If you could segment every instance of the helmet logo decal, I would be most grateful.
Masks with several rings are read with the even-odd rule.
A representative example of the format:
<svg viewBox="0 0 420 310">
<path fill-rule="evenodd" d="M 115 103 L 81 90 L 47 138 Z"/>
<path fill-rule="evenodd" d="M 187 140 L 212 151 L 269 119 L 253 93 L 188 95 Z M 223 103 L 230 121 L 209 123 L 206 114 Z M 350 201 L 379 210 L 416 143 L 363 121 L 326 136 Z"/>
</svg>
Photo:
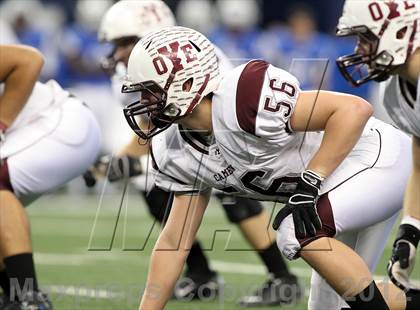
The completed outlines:
<svg viewBox="0 0 420 310">
<path fill-rule="evenodd" d="M 183 46 L 182 45 L 181 49 L 184 53 L 185 54 L 187 63 L 189 63 L 195 60 L 197 60 L 197 55 L 191 52 L 192 49 L 193 51 L 193 46 L 191 44 L 187 44 Z"/>
<path fill-rule="evenodd" d="M 157 73 L 160 75 L 161 75 L 165 74 L 168 70 L 168 69 L 164 60 L 161 56 L 158 56 L 153 59 L 153 64 Z"/>
<path fill-rule="evenodd" d="M 174 74 L 184 69 L 183 65 L 181 63 L 181 58 L 178 57 L 179 45 L 179 43 L 180 42 L 176 41 L 169 44 L 171 51 L 169 51 L 167 46 L 162 47 L 158 49 L 158 53 L 166 57 L 171 61 L 173 65 L 172 74 Z M 166 73 L 167 71 L 163 72 Z"/>
<path fill-rule="evenodd" d="M 401 15 L 398 10 L 398 3 L 394 2 L 385 2 L 385 4 L 389 7 L 390 11 L 389 16 L 388 14 L 388 19 L 392 19 L 400 16 Z"/>
<path fill-rule="evenodd" d="M 190 44 L 186 44 L 180 47 L 178 40 L 169 44 L 170 52 L 167 46 L 162 47 L 158 49 L 158 53 L 166 57 L 171 61 L 173 65 L 172 74 L 174 74 L 184 69 L 184 67 L 181 63 L 182 59 L 178 57 L 179 47 L 185 56 L 187 64 L 198 59 L 197 55 L 191 51 L 194 50 L 193 46 Z M 155 68 L 157 73 L 160 75 L 167 73 L 168 69 L 163 58 L 160 56 L 158 56 L 153 59 L 153 64 Z"/>
<path fill-rule="evenodd" d="M 380 6 L 377 2 L 373 2 L 369 4 L 368 8 L 373 20 L 377 21 L 381 20 L 384 16 L 382 10 Z M 402 14 L 398 11 L 398 3 L 393 1 L 385 2 L 385 4 L 389 7 L 390 11 L 389 16 L 388 14 L 387 19 L 392 19 L 398 17 Z M 404 9 L 407 10 L 415 7 L 415 4 L 408 1 L 404 1 Z"/>
<path fill-rule="evenodd" d="M 198 59 L 197 55 L 192 52 L 193 47 L 190 43 L 186 44 L 180 47 L 180 42 L 176 41 L 169 44 L 169 50 L 168 46 L 164 46 L 158 49 L 158 53 L 164 56 L 170 60 L 173 66 L 172 70 L 164 88 L 167 91 L 175 78 L 175 74 L 180 71 L 184 69 L 184 67 L 181 62 L 182 60 L 178 55 L 179 49 L 181 49 L 185 56 L 187 64 Z M 162 56 L 157 56 L 152 61 L 156 71 L 160 76 L 168 72 L 168 68 Z"/>
<path fill-rule="evenodd" d="M 377 21 L 382 19 L 383 17 L 383 13 L 380 6 L 377 2 L 373 2 L 368 5 L 369 11 L 374 21 Z M 375 7 L 375 11 L 374 9 Z"/>
<path fill-rule="evenodd" d="M 410 1 L 406 1 L 408 0 L 404 1 L 405 9 L 406 10 L 410 9 L 415 7 L 415 3 L 414 2 L 410 3 Z"/>
<path fill-rule="evenodd" d="M 161 18 L 158 12 L 157 8 L 155 4 L 151 3 L 150 5 L 144 7 L 144 11 L 142 12 L 141 17 L 144 20 L 148 20 L 147 17 L 150 17 L 148 16 L 153 15 L 156 19 L 157 22 L 161 22 Z M 150 20 L 149 19 L 149 24 L 151 24 Z"/>
</svg>

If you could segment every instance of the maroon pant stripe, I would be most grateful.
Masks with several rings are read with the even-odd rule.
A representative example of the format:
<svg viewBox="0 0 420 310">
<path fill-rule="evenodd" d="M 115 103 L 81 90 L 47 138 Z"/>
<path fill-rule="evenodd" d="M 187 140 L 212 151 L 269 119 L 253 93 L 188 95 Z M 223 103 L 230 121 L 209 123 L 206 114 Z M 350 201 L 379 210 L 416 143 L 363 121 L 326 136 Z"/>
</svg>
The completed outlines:
<svg viewBox="0 0 420 310">
<path fill-rule="evenodd" d="M 13 189 L 11 184 L 10 179 L 8 168 L 7 159 L 2 159 L 0 165 L 0 190 L 9 190 L 13 192 Z"/>
</svg>

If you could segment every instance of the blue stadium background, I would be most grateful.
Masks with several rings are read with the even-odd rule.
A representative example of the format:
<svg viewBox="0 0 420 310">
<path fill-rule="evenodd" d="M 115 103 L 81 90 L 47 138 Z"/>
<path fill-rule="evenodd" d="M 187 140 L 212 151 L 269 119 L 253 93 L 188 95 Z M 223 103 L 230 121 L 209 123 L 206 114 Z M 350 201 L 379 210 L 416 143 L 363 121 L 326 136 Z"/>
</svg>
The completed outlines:
<svg viewBox="0 0 420 310">
<path fill-rule="evenodd" d="M 262 1 L 242 0 L 243 5 L 240 11 L 257 4 L 258 18 L 247 22 L 242 16 L 223 17 L 223 5 L 217 5 L 216 1 L 198 0 L 187 1 L 167 0 L 167 4 L 177 13 L 178 21 L 181 25 L 194 26 L 203 32 L 230 57 L 241 62 L 251 58 L 263 58 L 278 66 L 289 69 L 293 58 L 310 59 L 297 65 L 294 72 L 300 80 L 303 88 L 317 88 L 319 84 L 319 75 L 328 59 L 328 69 L 321 88 L 354 93 L 369 99 L 369 85 L 358 89 L 351 88 L 340 75 L 334 62 L 338 56 L 351 52 L 354 46 L 352 40 L 338 39 L 333 35 L 344 1 L 338 0 L 304 1 L 266 0 Z M 86 26 L 86 19 L 97 19 L 104 7 L 111 5 L 114 1 L 100 0 L 41 0 L 0 0 L 1 13 L 0 18 L 6 20 L 11 26 L 20 42 L 37 47 L 46 55 L 47 62 L 43 72 L 43 79 L 55 78 L 65 87 L 71 87 L 77 83 L 108 83 L 109 79 L 99 70 L 98 59 L 109 51 L 109 47 L 98 42 L 96 36 L 95 21 L 87 21 L 93 25 Z M 214 8 L 215 14 L 203 14 L 197 10 L 191 9 L 191 2 L 200 3 L 205 8 L 209 3 Z M 84 14 L 92 16 L 80 17 L 80 2 L 88 2 L 89 12 Z M 242 25 L 235 27 L 235 19 L 242 19 Z M 194 19 L 203 21 L 198 27 Z M 43 11 L 42 17 L 38 17 L 38 11 Z M 213 22 L 205 21 L 211 15 Z M 227 2 L 222 0 L 219 4 Z"/>
</svg>

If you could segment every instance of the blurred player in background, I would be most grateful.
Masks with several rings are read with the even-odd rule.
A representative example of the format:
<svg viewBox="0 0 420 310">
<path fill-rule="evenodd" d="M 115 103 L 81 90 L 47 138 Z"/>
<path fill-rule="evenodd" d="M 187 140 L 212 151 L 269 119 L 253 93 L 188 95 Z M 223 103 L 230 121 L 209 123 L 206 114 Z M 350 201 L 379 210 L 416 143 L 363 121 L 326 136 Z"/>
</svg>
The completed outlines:
<svg viewBox="0 0 420 310">
<path fill-rule="evenodd" d="M 302 89 L 315 89 L 319 87 L 320 78 L 327 64 L 326 61 L 331 54 L 333 46 L 330 37 L 324 34 L 317 32 L 316 24 L 316 20 L 310 8 L 302 4 L 299 4 L 292 7 L 288 15 L 287 26 L 275 25 L 267 33 L 263 34 L 257 43 L 257 47 L 262 58 L 279 67 L 292 70 L 294 75 L 298 76 Z M 322 88 L 327 89 L 330 87 L 330 74 L 324 77 Z M 295 59 L 300 59 L 300 61 L 294 63 Z"/>
<path fill-rule="evenodd" d="M 178 4 L 176 10 L 176 15 L 179 26 L 180 25 L 194 29 L 195 29 L 203 33 L 209 33 L 213 32 L 217 24 L 217 11 L 213 3 L 209 0 L 195 1 L 197 0 L 181 0 Z"/>
<path fill-rule="evenodd" d="M 5 0 L 0 5 L 1 17 L 11 26 L 12 30 L 16 35 L 19 43 L 37 48 L 44 56 L 44 65 L 40 74 L 40 79 L 45 80 L 54 79 L 58 81 L 59 65 L 60 57 L 59 40 L 61 32 L 59 31 L 64 25 L 65 18 L 63 13 L 57 6 L 49 4 L 45 4 L 37 0 L 27 1 L 21 1 Z M 5 44 L 13 44 L 13 42 L 9 42 L 3 38 L 0 39 Z M 58 82 L 63 86 L 61 81 Z"/>
<path fill-rule="evenodd" d="M 211 189 L 216 188 L 240 196 L 286 203 L 274 219 L 273 228 L 277 230 L 277 243 L 283 254 L 290 259 L 302 258 L 343 297 L 338 299 L 320 296 L 308 305 L 313 309 L 340 309 L 348 305 L 353 309 L 404 309 L 415 309 L 419 306 L 420 296 L 406 295 L 393 284 L 377 285 L 372 275 L 402 205 L 404 190 L 411 166 L 408 137 L 397 129 L 371 117 L 372 109 L 369 103 L 359 97 L 327 91 L 300 91 L 298 80 L 289 73 L 260 60 L 254 60 L 227 72 L 220 71 L 214 46 L 201 34 L 189 28 L 172 27 L 148 34 L 137 43 L 130 56 L 128 64 L 128 80 L 121 91 L 137 95 L 137 100 L 124 109 L 125 116 L 132 129 L 143 139 L 153 138 L 151 152 L 157 185 L 175 191 L 171 213 L 153 251 L 146 287 L 140 309 L 162 309 L 170 296 L 200 224 L 209 200 Z M 190 145 L 203 145 L 204 140 L 207 147 L 195 148 Z"/>
<path fill-rule="evenodd" d="M 404 203 L 404 213 L 394 245 L 392 256 L 388 265 L 388 272 L 392 281 L 402 289 L 420 291 L 420 286 L 410 282 L 410 275 L 414 266 L 416 255 L 416 250 L 420 237 L 420 3 L 416 1 L 367 1 L 347 0 L 344 7 L 342 16 L 338 23 L 337 36 L 357 36 L 358 42 L 354 54 L 340 57 L 337 63 L 344 77 L 355 86 L 359 86 L 369 81 L 374 80 L 379 82 L 389 79 L 384 84 L 383 103 L 389 115 L 396 125 L 412 137 L 413 169 L 407 186 Z"/>
<path fill-rule="evenodd" d="M 258 23 L 260 18 L 260 13 L 258 4 L 256 0 L 249 0 L 245 1 L 237 0 L 231 0 L 227 1 L 219 0 L 216 3 L 216 7 L 220 20 L 220 25 L 215 30 L 210 32 L 208 36 L 211 41 L 217 46 L 221 48 L 226 55 L 231 59 L 234 65 L 239 65 L 251 59 L 258 57 L 255 48 L 255 42 L 260 35 L 260 31 L 258 27 Z"/>
<path fill-rule="evenodd" d="M 278 22 L 273 22 L 267 30 L 262 32 L 256 43 L 257 54 L 263 59 L 278 67 L 282 68 L 291 72 L 300 80 L 302 90 L 322 88 L 336 91 L 350 93 L 368 99 L 370 90 L 368 85 L 356 89 L 348 85 L 347 81 L 342 77 L 338 69 L 333 63 L 338 56 L 353 50 L 353 40 L 342 40 L 337 43 L 337 38 L 326 33 L 318 32 L 317 27 L 319 21 L 316 17 L 316 13 L 312 7 L 301 2 L 297 2 L 289 7 L 287 17 L 286 24 L 282 24 Z"/>
<path fill-rule="evenodd" d="M 228 218 L 231 222 L 237 224 L 245 237 L 256 250 L 270 274 L 269 280 L 265 283 L 252 295 L 243 297 L 239 302 L 242 306 L 277 305 L 283 302 L 292 302 L 301 295 L 300 288 L 294 275 L 289 272 L 288 268 L 276 246 L 273 234 L 264 229 L 268 222 L 268 215 L 259 202 L 242 198 L 233 198 L 220 193 L 215 196 L 220 200 Z M 99 39 L 114 44 L 114 50 L 106 61 L 105 65 L 112 74 L 113 88 L 121 95 L 121 86 L 126 73 L 128 58 L 134 46 L 143 36 L 152 31 L 175 25 L 175 19 L 169 8 L 161 1 L 120 1 L 110 8 L 103 18 L 99 33 Z M 187 270 L 184 278 L 179 281 L 174 291 L 175 297 L 182 299 L 201 296 L 197 293 L 204 288 L 217 293 L 221 284 L 219 277 L 210 267 L 199 242 L 195 240 L 187 260 Z M 145 143 L 139 143 L 138 137 L 134 135 L 132 141 L 118 152 L 117 157 L 107 156 L 102 158 L 97 167 L 101 167 L 102 175 L 108 173 L 109 180 L 113 181 L 127 177 L 133 176 L 146 172 L 147 164 L 143 164 L 143 169 L 139 160 L 139 155 L 148 158 L 149 144 Z M 156 187 L 143 186 L 144 190 L 142 193 L 153 217 L 160 222 L 165 222 L 168 214 L 167 206 L 171 206 L 171 194 Z M 217 49 L 218 59 L 221 68 L 227 71 L 232 67 L 229 61 L 219 49 Z M 292 296 L 282 296 L 283 285 L 296 287 L 298 292 Z M 127 103 L 131 99 L 125 96 L 121 103 Z"/>
<path fill-rule="evenodd" d="M 85 92 L 89 93 L 89 89 L 100 86 L 107 83 L 107 78 L 100 67 L 97 55 L 105 54 L 107 50 L 106 47 L 97 42 L 97 30 L 104 12 L 113 4 L 111 0 L 94 1 L 88 0 L 78 0 L 75 9 L 75 21 L 64 29 L 60 43 L 61 61 L 59 76 L 59 81 L 66 87 L 71 85 L 74 88 L 86 88 Z M 91 92 L 98 92 L 97 88 Z"/>
<path fill-rule="evenodd" d="M 30 233 L 29 220 L 24 208 L 41 195 L 56 189 L 84 172 L 94 161 L 98 153 L 100 144 L 100 133 L 96 120 L 86 105 L 64 90 L 53 79 L 46 83 L 37 82 L 44 60 L 40 52 L 30 47 L 15 45 L 0 45 L 0 79 L 1 83 L 0 94 L 0 285 L 3 290 L 0 300 L 0 308 L 5 310 L 20 309 L 46 310 L 52 308 L 51 302 L 46 295 L 39 290 L 33 259 Z"/>
</svg>

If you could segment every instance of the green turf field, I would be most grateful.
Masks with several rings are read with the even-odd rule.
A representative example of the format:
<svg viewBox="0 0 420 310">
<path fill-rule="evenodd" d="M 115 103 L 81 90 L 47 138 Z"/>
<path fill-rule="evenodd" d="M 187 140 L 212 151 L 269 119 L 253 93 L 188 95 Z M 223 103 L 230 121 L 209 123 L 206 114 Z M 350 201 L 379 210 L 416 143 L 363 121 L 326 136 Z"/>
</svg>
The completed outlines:
<svg viewBox="0 0 420 310">
<path fill-rule="evenodd" d="M 56 309 L 137 309 L 141 290 L 145 282 L 150 251 L 159 232 L 159 226 L 152 227 L 151 220 L 145 208 L 143 200 L 130 189 L 122 208 L 119 222 L 111 250 L 110 248 L 121 196 L 117 189 L 110 194 L 105 194 L 98 212 L 99 195 L 95 193 L 83 194 L 73 191 L 62 191 L 41 198 L 28 208 L 31 220 L 34 248 L 39 280 L 43 288 L 50 293 Z M 224 217 L 224 213 L 216 201 L 211 202 L 199 234 L 203 246 L 209 249 L 208 254 L 212 261 L 212 265 L 223 277 L 227 286 L 224 296 L 208 302 L 169 302 L 167 309 L 242 309 L 236 305 L 236 300 L 241 296 L 252 291 L 265 280 L 264 269 L 260 263 L 257 254 L 250 250 L 235 226 L 230 225 Z M 300 278 L 306 289 L 306 297 L 299 305 L 283 306 L 284 309 L 305 309 L 309 285 L 310 269 L 299 260 L 288 264 Z M 391 240 L 378 266 L 377 276 L 383 275 L 391 247 Z M 416 270 L 418 276 L 420 270 L 418 262 Z"/>
</svg>

